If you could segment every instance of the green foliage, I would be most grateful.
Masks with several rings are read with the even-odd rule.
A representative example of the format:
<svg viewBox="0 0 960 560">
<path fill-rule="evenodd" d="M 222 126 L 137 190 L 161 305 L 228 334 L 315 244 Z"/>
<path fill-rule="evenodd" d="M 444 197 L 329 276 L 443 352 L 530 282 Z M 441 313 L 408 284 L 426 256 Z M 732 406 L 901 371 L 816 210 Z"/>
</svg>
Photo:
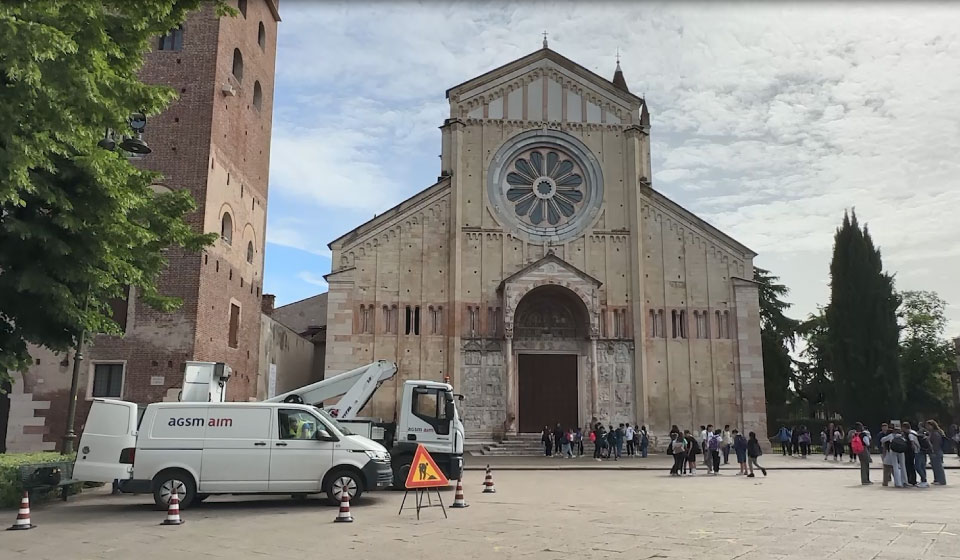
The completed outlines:
<svg viewBox="0 0 960 560">
<path fill-rule="evenodd" d="M 838 408 L 833 390 L 827 348 L 828 343 L 826 315 L 824 309 L 819 309 L 817 314 L 812 314 L 799 325 L 798 333 L 805 345 L 796 364 L 797 368 L 794 386 L 799 398 L 806 406 L 805 414 L 811 417 L 818 413 L 831 418 Z"/>
<path fill-rule="evenodd" d="M 144 84 L 137 76 L 150 41 L 180 24 L 191 11 L 202 8 L 205 0 L 11 0 L 0 4 L 0 310 L 0 375 L 28 364 L 27 342 L 61 351 L 74 344 L 80 331 L 118 332 L 107 313 L 109 299 L 123 295 L 127 285 L 134 286 L 144 301 L 161 309 L 173 308 L 179 303 L 158 293 L 157 280 L 165 265 L 164 251 L 171 246 L 195 252 L 216 237 L 196 234 L 183 220 L 196 207 L 188 191 L 154 195 L 149 186 L 159 177 L 135 167 L 121 154 L 100 150 L 96 145 L 106 129 L 127 130 L 126 119 L 132 113 L 158 114 L 175 96 L 170 88 Z M 215 2 L 220 13 L 228 12 L 222 0 Z"/>
<path fill-rule="evenodd" d="M 784 416 L 787 412 L 789 403 L 792 399 L 791 382 L 794 376 L 793 360 L 790 353 L 794 346 L 799 322 L 783 314 L 792 305 L 782 300 L 790 291 L 786 286 L 778 283 L 779 278 L 766 270 L 754 267 L 754 280 L 759 283 L 759 291 L 761 326 L 761 341 L 763 356 L 764 382 L 768 421 Z"/>
<path fill-rule="evenodd" d="M 943 336 L 947 321 L 945 315 L 946 303 L 935 292 L 921 291 L 908 291 L 900 293 L 902 302 L 898 313 L 901 323 L 900 365 L 903 376 L 906 395 L 905 417 L 917 419 L 936 418 L 949 418 L 951 385 L 948 372 L 955 367 L 955 354 L 953 345 Z"/>
<path fill-rule="evenodd" d="M 900 417 L 904 400 L 904 390 L 899 368 L 898 344 L 899 332 L 896 315 L 899 300 L 894 290 L 893 277 L 883 272 L 880 251 L 874 245 L 866 227 L 861 229 L 855 213 L 845 214 L 842 226 L 836 231 L 833 258 L 831 264 L 831 299 L 826 311 L 826 350 L 836 392 L 844 418 L 849 422 L 858 421 L 874 426 L 884 419 Z"/>
<path fill-rule="evenodd" d="M 76 456 L 65 456 L 55 452 L 39 452 L 37 453 L 20 453 L 0 454 L 0 507 L 14 507 L 18 505 L 23 491 L 20 478 L 20 466 L 36 463 L 48 463 L 74 460 Z M 31 496 L 31 502 L 35 498 Z"/>
</svg>

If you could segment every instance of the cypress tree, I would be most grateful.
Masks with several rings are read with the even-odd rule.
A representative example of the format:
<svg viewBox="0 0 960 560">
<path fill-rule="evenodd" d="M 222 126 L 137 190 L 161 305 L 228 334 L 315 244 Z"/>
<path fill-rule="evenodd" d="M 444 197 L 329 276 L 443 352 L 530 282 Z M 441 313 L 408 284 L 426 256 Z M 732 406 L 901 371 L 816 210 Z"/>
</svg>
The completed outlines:
<svg viewBox="0 0 960 560">
<path fill-rule="evenodd" d="M 834 383 L 843 417 L 847 423 L 860 421 L 873 426 L 887 419 L 898 418 L 902 411 L 904 392 L 898 364 L 899 333 L 896 314 L 899 303 L 892 276 L 883 272 L 880 250 L 875 247 L 867 227 L 860 228 L 855 212 L 845 213 L 842 225 L 836 232 L 833 257 L 831 264 L 831 300 L 826 310 L 828 351 Z"/>
</svg>

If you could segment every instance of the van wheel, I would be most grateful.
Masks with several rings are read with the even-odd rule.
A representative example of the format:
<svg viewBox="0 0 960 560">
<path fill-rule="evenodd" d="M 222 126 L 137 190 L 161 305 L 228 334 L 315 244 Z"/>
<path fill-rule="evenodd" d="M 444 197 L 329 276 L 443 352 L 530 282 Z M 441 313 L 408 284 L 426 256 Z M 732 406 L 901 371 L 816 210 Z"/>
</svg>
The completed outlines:
<svg viewBox="0 0 960 560">
<path fill-rule="evenodd" d="M 346 491 L 351 502 L 360 497 L 363 491 L 362 487 L 362 483 L 358 475 L 351 471 L 347 470 L 336 471 L 328 480 L 326 491 L 327 496 L 331 503 L 337 504 L 341 501 L 343 492 Z"/>
<path fill-rule="evenodd" d="M 396 490 L 400 490 L 405 488 L 405 484 L 411 468 L 411 458 L 406 458 L 398 468 L 394 470 L 393 488 Z"/>
<path fill-rule="evenodd" d="M 158 509 L 167 509 L 173 492 L 175 489 L 177 494 L 180 508 L 185 509 L 189 507 L 193 503 L 197 496 L 196 491 L 196 486 L 191 475 L 184 471 L 180 470 L 171 470 L 159 473 L 153 480 L 154 495 L 155 503 Z"/>
</svg>

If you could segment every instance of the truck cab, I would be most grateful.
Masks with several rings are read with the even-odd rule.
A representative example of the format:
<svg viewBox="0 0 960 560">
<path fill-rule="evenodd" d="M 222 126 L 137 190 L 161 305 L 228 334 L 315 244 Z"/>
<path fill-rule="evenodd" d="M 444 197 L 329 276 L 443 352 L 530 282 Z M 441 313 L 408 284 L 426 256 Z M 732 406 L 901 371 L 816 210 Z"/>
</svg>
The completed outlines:
<svg viewBox="0 0 960 560">
<path fill-rule="evenodd" d="M 409 380 L 404 383 L 400 413 L 396 429 L 395 440 L 391 453 L 395 488 L 403 488 L 418 444 L 424 446 L 448 479 L 453 480 L 460 478 L 463 465 L 464 428 L 457 409 L 452 385 L 445 383 L 417 380 Z"/>
</svg>

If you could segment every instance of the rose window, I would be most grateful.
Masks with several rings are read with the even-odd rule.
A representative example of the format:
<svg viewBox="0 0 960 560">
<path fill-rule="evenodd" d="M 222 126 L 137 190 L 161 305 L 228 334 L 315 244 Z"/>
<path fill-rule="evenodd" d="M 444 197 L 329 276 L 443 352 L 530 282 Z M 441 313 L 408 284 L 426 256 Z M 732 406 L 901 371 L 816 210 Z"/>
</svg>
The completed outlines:
<svg viewBox="0 0 960 560">
<path fill-rule="evenodd" d="M 567 221 L 573 216 L 584 199 L 582 170 L 568 155 L 554 149 L 539 148 L 528 151 L 515 158 L 511 164 L 506 179 L 509 188 L 506 193 L 507 200 L 511 203 L 517 216 L 536 226 L 545 223 L 551 226 L 556 226 Z"/>
</svg>

